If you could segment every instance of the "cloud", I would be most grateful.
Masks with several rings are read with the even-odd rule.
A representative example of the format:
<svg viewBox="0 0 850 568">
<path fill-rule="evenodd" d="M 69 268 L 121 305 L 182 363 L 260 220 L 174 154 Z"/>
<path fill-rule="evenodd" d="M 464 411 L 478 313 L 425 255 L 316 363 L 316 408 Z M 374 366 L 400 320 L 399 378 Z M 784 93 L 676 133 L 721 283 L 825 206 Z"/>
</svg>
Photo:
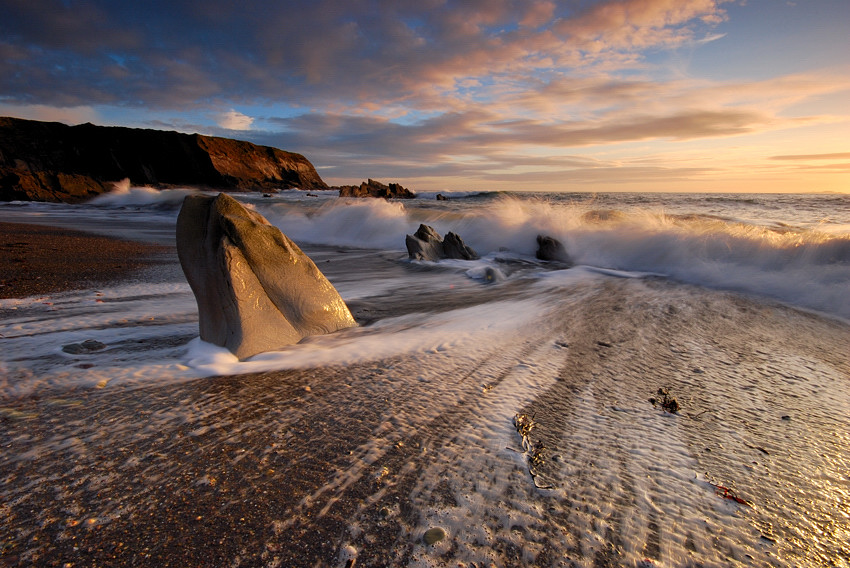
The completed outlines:
<svg viewBox="0 0 850 568">
<path fill-rule="evenodd" d="M 670 178 L 701 175 L 702 165 L 668 168 L 661 164 L 597 162 L 575 155 L 591 147 L 610 155 L 629 145 L 653 148 L 652 156 L 667 156 L 672 146 L 837 120 L 831 116 L 810 116 L 802 111 L 804 103 L 823 113 L 819 100 L 850 88 L 846 69 L 736 81 L 709 80 L 671 72 L 660 63 L 668 49 L 709 50 L 726 46 L 727 0 L 502 0 L 459 2 L 440 0 L 261 0 L 236 7 L 228 0 L 179 0 L 140 2 L 41 0 L 5 0 L 0 35 L 0 112 L 73 122 L 97 121 L 96 109 L 107 108 L 109 117 L 135 111 L 135 124 L 243 138 L 304 153 L 319 167 L 333 166 L 347 176 L 461 176 L 464 180 L 526 175 L 542 181 L 562 174 L 593 181 L 618 174 Z M 234 109 L 251 108 L 251 117 Z M 761 156 L 787 150 L 763 150 Z"/>
<path fill-rule="evenodd" d="M 25 119 L 52 122 L 59 122 L 71 125 L 83 124 L 89 122 L 98 124 L 101 120 L 99 115 L 93 108 L 86 106 L 60 108 L 44 105 L 11 105 L 0 102 L 0 116 L 11 116 Z"/>
<path fill-rule="evenodd" d="M 771 160 L 827 160 L 846 159 L 850 159 L 850 152 L 844 152 L 842 153 L 812 154 L 787 155 L 771 156 Z"/>
<path fill-rule="evenodd" d="M 230 110 L 222 113 L 219 113 L 216 118 L 217 124 L 224 129 L 233 130 L 250 130 L 254 120 L 253 118 L 237 111 L 231 108 Z"/>
<path fill-rule="evenodd" d="M 715 0 L 609 0 L 595 3 L 584 12 L 575 12 L 569 3 L 510 0 L 454 3 L 437 0 L 306 0 L 254 2 L 237 8 L 225 0 L 208 0 L 200 8 L 195 0 L 144 3 L 96 2 L 70 4 L 59 0 L 11 0 L 0 25 L 0 52 L 15 55 L 0 62 L 0 93 L 16 101 L 63 105 L 105 103 L 178 108 L 207 105 L 213 99 L 254 103 L 282 98 L 309 106 L 335 102 L 355 106 L 363 101 L 381 104 L 403 103 L 418 106 L 464 97 L 463 82 L 476 77 L 490 82 L 515 81 L 519 75 L 612 65 L 635 65 L 637 51 L 652 46 L 664 46 L 693 35 L 692 27 L 723 14 Z"/>
<path fill-rule="evenodd" d="M 662 45 L 671 46 L 693 39 L 694 23 L 717 24 L 726 17 L 717 0 L 618 0 L 593 4 L 575 17 L 564 20 L 557 25 L 558 32 L 576 40 L 584 49 L 595 52 L 620 48 L 643 48 Z"/>
</svg>

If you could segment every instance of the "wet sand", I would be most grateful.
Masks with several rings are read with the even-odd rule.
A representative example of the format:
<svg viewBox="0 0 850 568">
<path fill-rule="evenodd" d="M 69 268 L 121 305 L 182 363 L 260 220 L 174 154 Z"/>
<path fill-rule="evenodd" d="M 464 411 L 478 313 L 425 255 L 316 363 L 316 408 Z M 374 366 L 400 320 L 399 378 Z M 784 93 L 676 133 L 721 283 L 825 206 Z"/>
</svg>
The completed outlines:
<svg viewBox="0 0 850 568">
<path fill-rule="evenodd" d="M 176 255 L 170 247 L 135 241 L 121 240 L 68 229 L 35 224 L 0 222 L 0 266 L 4 267 L 0 281 L 0 298 L 18 298 L 84 288 L 126 278 L 135 272 L 172 254 Z"/>
<path fill-rule="evenodd" d="M 543 319 L 521 330 L 522 341 L 496 342 L 473 355 L 439 351 L 351 365 L 200 379 L 178 384 L 60 389 L 0 400 L 0 566 L 350 566 L 353 557 L 357 566 L 633 566 L 644 558 L 650 566 L 809 565 L 850 562 L 846 547 L 850 501 L 845 499 L 850 456 L 850 423 L 846 392 L 850 371 L 846 353 L 850 332 L 846 324 L 785 307 L 658 280 L 612 278 L 573 286 Z M 361 299 L 354 308 L 364 321 L 415 311 L 440 311 L 470 304 L 468 289 L 425 298 L 415 290 L 394 290 L 385 298 Z M 529 441 L 542 452 L 534 464 L 513 424 L 516 411 L 534 418 Z M 648 402 L 660 386 L 668 388 L 682 408 L 670 415 Z M 710 482 L 734 489 L 746 505 L 719 495 Z M 426 530 L 440 527 L 447 537 L 431 545 L 424 542 Z M 506 289 L 509 294 L 527 293 L 520 283 Z"/>
<path fill-rule="evenodd" d="M 0 561 L 1 565 L 266 566 L 343 566 L 356 554 L 356 565 L 632 566 L 641 557 L 656 565 L 801 565 L 838 559 L 848 504 L 822 480 L 841 484 L 850 451 L 847 413 L 824 402 L 850 379 L 850 364 L 840 350 L 850 339 L 846 325 L 777 306 L 764 307 L 723 293 L 692 294 L 666 283 L 615 279 L 598 289 L 582 288 L 543 326 L 528 329 L 526 342 L 495 346 L 483 357 L 440 362 L 441 375 L 417 381 L 429 358 L 403 357 L 357 365 L 202 379 L 175 385 L 74 390 L 0 401 L 2 519 Z M 552 369 L 554 376 L 521 407 L 537 424 L 529 438 L 547 451 L 533 478 L 512 421 L 519 377 Z M 659 386 L 669 387 L 683 408 L 674 416 L 647 402 Z M 732 486 L 750 505 L 733 503 L 693 474 L 707 472 L 719 485 Z M 443 528 L 448 537 L 430 546 L 423 541 L 426 529 Z"/>
</svg>

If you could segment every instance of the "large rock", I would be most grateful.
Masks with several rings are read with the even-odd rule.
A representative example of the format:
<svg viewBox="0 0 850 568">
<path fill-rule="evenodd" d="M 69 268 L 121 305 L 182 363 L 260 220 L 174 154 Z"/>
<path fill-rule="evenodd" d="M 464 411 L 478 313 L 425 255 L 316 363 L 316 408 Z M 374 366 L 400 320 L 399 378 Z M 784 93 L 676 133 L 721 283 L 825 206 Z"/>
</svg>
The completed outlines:
<svg viewBox="0 0 850 568">
<path fill-rule="evenodd" d="M 373 197 L 391 199 L 412 199 L 416 197 L 415 193 L 397 183 L 391 183 L 387 185 L 370 178 L 367 182 L 363 182 L 358 186 L 349 185 L 339 187 L 339 196 L 360 198 L 367 197 Z"/>
<path fill-rule="evenodd" d="M 418 260 L 435 261 L 443 259 L 456 259 L 471 260 L 479 258 L 473 249 L 465 244 L 457 234 L 449 232 L 444 239 L 431 227 L 422 223 L 414 235 L 407 235 L 405 241 L 410 259 Z"/>
<path fill-rule="evenodd" d="M 249 210 L 227 194 L 215 196 L 191 195 L 185 199 L 177 220 L 177 249 L 181 265 L 198 303 L 200 336 L 204 341 L 226 347 L 241 359 L 296 343 L 306 336 L 324 334 L 357 325 L 348 308 L 338 293 L 307 255 L 278 229 L 270 224 L 259 214 Z"/>
<path fill-rule="evenodd" d="M 167 131 L 98 126 L 87 124 L 77 126 L 0 117 L 0 201 L 18 200 L 79 202 L 112 190 L 114 182 L 127 178 L 136 186 L 171 187 L 178 186 L 234 190 L 261 191 L 281 188 L 328 189 L 312 164 L 302 155 L 236 140 Z"/>
</svg>

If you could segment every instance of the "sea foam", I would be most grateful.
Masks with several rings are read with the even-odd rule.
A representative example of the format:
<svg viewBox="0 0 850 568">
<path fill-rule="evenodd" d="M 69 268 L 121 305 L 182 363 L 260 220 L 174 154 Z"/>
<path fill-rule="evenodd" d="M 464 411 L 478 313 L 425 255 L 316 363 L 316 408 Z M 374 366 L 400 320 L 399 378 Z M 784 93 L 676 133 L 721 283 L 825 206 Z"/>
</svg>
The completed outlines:
<svg viewBox="0 0 850 568">
<path fill-rule="evenodd" d="M 182 188 L 161 190 L 148 187 L 137 187 L 131 186 L 130 179 L 125 179 L 114 184 L 114 188 L 111 192 L 100 195 L 91 200 L 90 204 L 103 207 L 150 207 L 170 209 L 179 207 L 186 196 L 195 192 L 195 190 Z"/>
<path fill-rule="evenodd" d="M 258 209 L 297 242 L 403 251 L 405 235 L 413 233 L 421 222 L 431 225 L 441 234 L 456 232 L 482 256 L 507 249 L 533 260 L 537 235 L 544 234 L 561 240 L 575 263 L 598 268 L 663 275 L 675 280 L 719 289 L 760 295 L 846 319 L 850 316 L 850 234 L 816 228 L 760 225 L 711 215 L 683 215 L 648 209 L 600 209 L 595 202 L 581 203 L 503 196 L 487 203 L 461 204 L 457 200 L 441 207 L 432 202 L 424 206 L 415 202 L 390 202 L 382 200 L 332 200 L 308 211 L 284 204 Z"/>
</svg>

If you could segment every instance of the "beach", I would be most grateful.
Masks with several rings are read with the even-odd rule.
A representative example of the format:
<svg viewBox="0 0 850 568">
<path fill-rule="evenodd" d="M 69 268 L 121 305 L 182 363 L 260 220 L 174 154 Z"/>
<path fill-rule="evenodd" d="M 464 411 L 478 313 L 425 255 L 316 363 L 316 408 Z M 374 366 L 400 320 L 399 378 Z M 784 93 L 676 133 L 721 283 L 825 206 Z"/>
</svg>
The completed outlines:
<svg viewBox="0 0 850 568">
<path fill-rule="evenodd" d="M 155 261 L 156 255 L 164 255 L 169 251 L 168 247 L 153 244 L 121 240 L 68 229 L 33 224 L 0 222 L 0 263 L 4 268 L 4 274 L 0 283 L 0 298 L 17 298 L 70 290 L 112 281 L 122 278 Z"/>
<path fill-rule="evenodd" d="M 762 297 L 676 281 L 659 275 L 580 266 L 563 271 L 510 255 L 498 262 L 505 280 L 487 284 L 454 263 L 411 263 L 395 251 L 313 244 L 303 248 L 340 291 L 360 325 L 241 363 L 197 341 L 197 313 L 174 256 L 155 254 L 158 264 L 100 280 L 97 288 L 76 285 L 41 302 L 25 298 L 0 304 L 6 350 L 1 414 L 2 565 L 269 566 L 789 566 L 847 564 L 850 404 L 848 395 L 850 328 L 843 320 Z M 63 343 L 100 340 L 107 348 L 93 353 L 63 354 Z M 661 407 L 659 388 L 678 401 L 676 413 Z"/>
</svg>

